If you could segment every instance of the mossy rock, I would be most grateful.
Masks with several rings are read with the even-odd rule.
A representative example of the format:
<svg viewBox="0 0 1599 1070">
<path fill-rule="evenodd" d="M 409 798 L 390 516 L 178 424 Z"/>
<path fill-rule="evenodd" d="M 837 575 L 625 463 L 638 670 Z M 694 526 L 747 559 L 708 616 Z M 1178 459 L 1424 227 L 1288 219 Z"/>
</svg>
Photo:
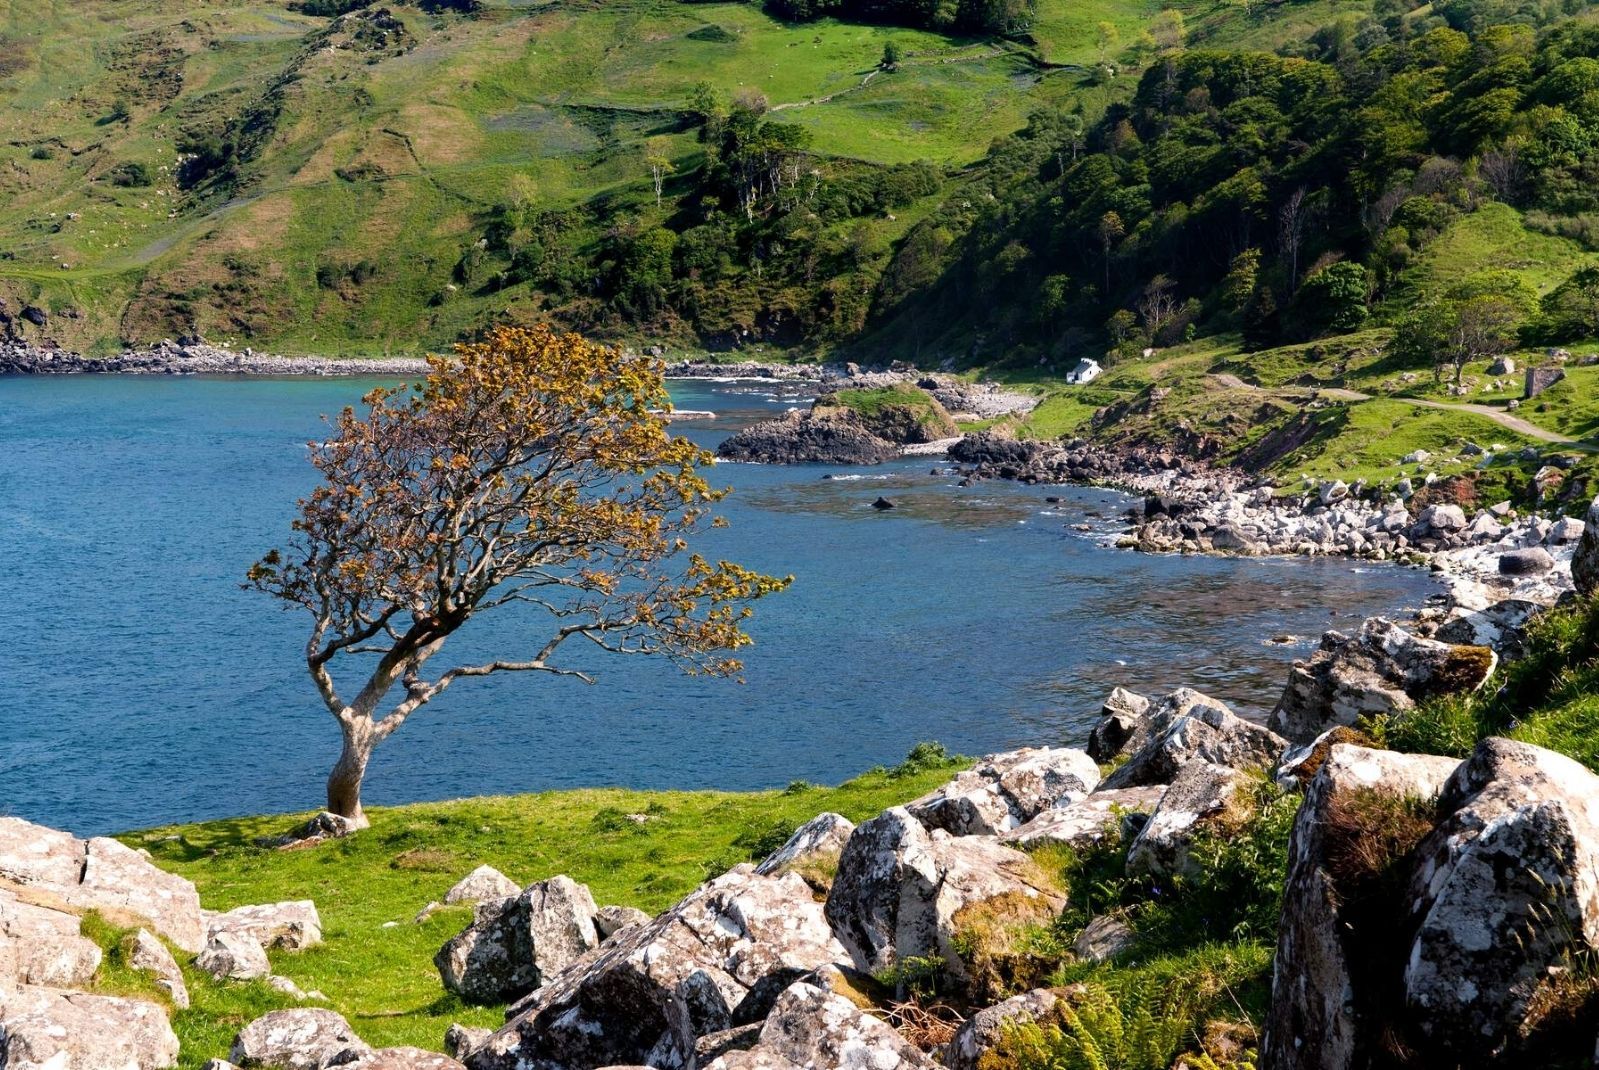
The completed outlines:
<svg viewBox="0 0 1599 1070">
<path fill-rule="evenodd" d="M 960 436 L 960 430 L 948 412 L 929 392 L 910 384 L 897 384 L 889 387 L 838 391 L 819 399 L 813 409 L 817 413 L 846 411 L 854 413 L 871 434 L 897 445 L 921 444 Z"/>
</svg>

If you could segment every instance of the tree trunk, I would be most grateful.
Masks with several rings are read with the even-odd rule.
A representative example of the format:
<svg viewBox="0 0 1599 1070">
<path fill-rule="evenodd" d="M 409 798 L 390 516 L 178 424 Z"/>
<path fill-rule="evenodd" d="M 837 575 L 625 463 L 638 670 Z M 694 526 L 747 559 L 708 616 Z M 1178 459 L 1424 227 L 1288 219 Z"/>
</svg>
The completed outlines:
<svg viewBox="0 0 1599 1070">
<path fill-rule="evenodd" d="M 327 810 L 348 819 L 359 829 L 369 826 L 361 805 L 361 790 L 367 765 L 376 742 L 370 721 L 363 718 L 353 722 L 341 722 L 343 741 L 340 757 L 330 773 L 327 783 Z"/>
</svg>

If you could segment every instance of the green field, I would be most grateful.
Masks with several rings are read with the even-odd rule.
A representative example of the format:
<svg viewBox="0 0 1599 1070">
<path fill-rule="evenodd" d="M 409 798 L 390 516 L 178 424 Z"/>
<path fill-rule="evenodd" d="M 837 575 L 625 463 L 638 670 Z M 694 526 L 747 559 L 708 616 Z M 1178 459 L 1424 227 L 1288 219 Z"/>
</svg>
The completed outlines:
<svg viewBox="0 0 1599 1070">
<path fill-rule="evenodd" d="M 123 841 L 149 850 L 158 865 L 194 880 L 207 909 L 302 898 L 315 900 L 323 922 L 325 944 L 302 952 L 271 951 L 273 969 L 308 990 L 321 990 L 364 1039 L 375 1045 L 409 1044 L 442 1051 L 444 1032 L 452 1021 L 491 1027 L 503 1021 L 502 1008 L 467 1007 L 443 990 L 431 957 L 472 918 L 468 907 L 446 907 L 419 924 L 415 915 L 477 865 L 489 863 L 522 885 L 563 873 L 590 885 L 598 903 L 635 906 L 655 914 L 671 905 L 701 882 L 773 850 L 800 824 L 829 809 L 858 821 L 924 793 L 948 778 L 957 761 L 928 756 L 925 748 L 900 767 L 865 774 L 837 788 L 801 784 L 764 793 L 573 791 L 373 809 L 370 831 L 310 850 L 279 851 L 253 846 L 254 838 L 291 828 L 295 817 L 243 818 L 129 833 Z M 183 1047 L 182 1067 L 194 1070 L 214 1056 L 225 1056 L 236 1031 L 270 1009 L 297 1005 L 261 982 L 217 983 L 196 969 L 185 972 L 194 1006 L 172 1016 Z M 100 976 L 101 988 L 156 995 L 146 976 L 115 968 L 114 954 Z M 102 934 L 114 947 L 119 934 Z"/>
</svg>

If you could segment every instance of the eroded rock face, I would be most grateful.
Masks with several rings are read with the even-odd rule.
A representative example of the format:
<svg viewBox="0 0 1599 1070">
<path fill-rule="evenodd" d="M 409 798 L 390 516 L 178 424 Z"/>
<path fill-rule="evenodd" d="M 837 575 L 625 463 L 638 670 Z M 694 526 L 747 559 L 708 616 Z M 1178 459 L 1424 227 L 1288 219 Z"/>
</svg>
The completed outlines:
<svg viewBox="0 0 1599 1070">
<path fill-rule="evenodd" d="M 547 979 L 599 946 L 600 936 L 594 921 L 597 910 L 588 888 L 563 875 L 533 884 L 516 897 L 477 903 L 472 924 L 443 946 L 434 961 L 445 987 L 472 1002 L 491 1003 L 512 1001 L 535 990 Z"/>
<path fill-rule="evenodd" d="M 1590 597 L 1599 591 L 1599 498 L 1595 498 L 1586 515 L 1583 535 L 1579 541 L 1571 565 L 1573 582 L 1580 596 Z"/>
<path fill-rule="evenodd" d="M 810 864 L 836 861 L 855 828 L 855 824 L 839 814 L 828 812 L 819 815 L 802 825 L 785 844 L 755 867 L 758 874 L 768 876 L 803 868 Z"/>
<path fill-rule="evenodd" d="M 1390 807 L 1425 802 L 1437 796 L 1459 763 L 1453 759 L 1403 754 L 1336 743 L 1310 781 L 1292 833 L 1284 905 L 1275 960 L 1271 1001 L 1262 1050 L 1262 1064 L 1281 1070 L 1339 1070 L 1364 1064 L 1381 1038 L 1369 1022 L 1373 1000 L 1388 999 L 1389 986 L 1376 993 L 1370 976 L 1356 976 L 1353 964 L 1365 963 L 1397 943 L 1396 970 L 1402 967 L 1404 947 L 1388 926 L 1402 911 L 1402 904 L 1378 903 L 1364 913 L 1351 907 L 1351 876 L 1342 870 L 1350 841 L 1377 831 L 1347 818 L 1334 822 L 1333 817 L 1358 813 L 1362 804 L 1381 815 L 1380 798 Z M 1380 875 L 1366 882 L 1381 884 Z M 1380 817 L 1365 824 L 1381 824 Z"/>
<path fill-rule="evenodd" d="M 195 960 L 195 966 L 219 980 L 246 980 L 268 976 L 271 972 L 270 963 L 262 946 L 249 936 L 235 931 L 225 930 L 213 933 L 206 947 Z"/>
<path fill-rule="evenodd" d="M 1273 766 L 1287 742 L 1271 731 L 1237 716 L 1223 703 L 1185 689 L 1165 698 L 1148 719 L 1148 735 L 1129 760 L 1103 780 L 1103 788 L 1112 789 L 1171 783 L 1185 765 L 1198 761 L 1238 769 Z"/>
<path fill-rule="evenodd" d="M 1100 780 L 1098 764 L 1083 751 L 1066 748 L 1029 748 L 985 757 L 972 769 L 961 772 L 949 783 L 906 806 L 908 811 L 930 829 L 943 829 L 956 836 L 993 835 L 1014 829 L 1051 807 L 1082 798 L 1095 788 Z"/>
<path fill-rule="evenodd" d="M 1484 740 L 1448 781 L 1439 800 L 1440 823 L 1419 849 L 1410 887 L 1410 912 L 1418 924 L 1404 976 L 1404 991 L 1418 1030 L 1441 1053 L 1467 1059 L 1486 1046 L 1499 1047 L 1515 1032 L 1534 993 L 1570 952 L 1599 945 L 1599 778 L 1570 758 L 1526 744 L 1495 738 Z"/>
<path fill-rule="evenodd" d="M 321 943 L 322 935 L 320 919 L 313 901 L 303 900 L 240 907 L 223 913 L 206 913 L 207 938 L 221 932 L 229 932 L 251 939 L 262 947 L 300 950 Z"/>
<path fill-rule="evenodd" d="M 519 896 L 522 889 L 506 876 L 487 864 L 479 866 L 459 881 L 446 894 L 443 901 L 447 904 L 476 903 Z"/>
<path fill-rule="evenodd" d="M 176 1065 L 180 1045 L 161 1006 L 141 1000 L 85 994 L 34 986 L 0 987 L 0 1066 L 10 1070 L 163 1070 Z"/>
<path fill-rule="evenodd" d="M 242 1068 L 269 1068 L 273 1070 L 324 1070 L 346 1051 L 364 1055 L 372 1049 L 357 1036 L 346 1020 L 335 1012 L 323 1009 L 291 1009 L 271 1012 L 251 1022 L 235 1037 L 229 1059 Z"/>
<path fill-rule="evenodd" d="M 1027 914 L 1044 923 L 1057 914 L 1065 902 L 1029 857 L 986 836 L 953 837 L 941 829 L 929 832 L 905 809 L 897 806 L 860 825 L 845 847 L 826 906 L 826 917 L 858 967 L 871 973 L 887 969 L 906 958 L 936 955 L 943 957 L 958 978 L 964 971 L 953 944 L 960 912 L 1003 900 L 1012 918 Z"/>
<path fill-rule="evenodd" d="M 627 906 L 608 905 L 599 908 L 595 915 L 594 921 L 597 933 L 602 941 L 609 939 L 623 930 L 647 924 L 652 920 L 650 915 L 641 910 Z"/>
<path fill-rule="evenodd" d="M 50 894 L 75 911 L 99 909 L 114 917 L 129 915 L 149 921 L 156 931 L 186 951 L 199 952 L 205 943 L 205 928 L 196 890 L 191 882 L 160 870 L 140 854 L 113 839 L 99 838 L 82 841 L 71 835 L 14 818 L 0 817 L 0 879 Z"/>
<path fill-rule="evenodd" d="M 80 919 L 75 915 L 25 902 L 4 889 L 0 889 L 0 984 L 10 983 L 62 987 L 73 987 L 85 984 L 92 978 L 102 959 L 100 948 L 81 934 Z"/>
<path fill-rule="evenodd" d="M 1128 848 L 1126 867 L 1128 873 L 1164 876 L 1183 874 L 1190 871 L 1189 852 L 1195 837 L 1201 830 L 1225 817 L 1243 780 L 1243 775 L 1238 769 L 1195 759 L 1183 765 L 1146 823 Z"/>
<path fill-rule="evenodd" d="M 1091 731 L 1086 751 L 1095 762 L 1108 763 L 1122 754 L 1131 743 L 1140 723 L 1149 711 L 1151 703 L 1148 698 L 1118 686 L 1111 693 L 1102 706 L 1100 719 Z"/>
<path fill-rule="evenodd" d="M 1049 843 L 1058 843 L 1078 849 L 1089 847 L 1119 830 L 1125 817 L 1136 814 L 1147 815 L 1153 811 L 1166 791 L 1164 784 L 1130 788 L 1097 790 L 1081 800 L 1043 811 L 1027 823 L 1000 835 L 1001 842 L 1027 848 Z"/>
<path fill-rule="evenodd" d="M 1355 637 L 1329 632 L 1324 637 L 1319 651 L 1308 661 L 1296 662 L 1284 691 L 1269 721 L 1271 728 L 1295 743 L 1309 742 L 1332 727 L 1352 724 L 1361 717 L 1407 711 L 1428 698 L 1478 689 L 1491 676 L 1498 663 L 1497 655 L 1487 647 L 1461 646 L 1416 637 L 1393 622 L 1380 618 L 1368 619 Z"/>
<path fill-rule="evenodd" d="M 833 935 L 809 886 L 796 873 L 763 877 L 747 864 L 709 882 L 646 926 L 624 930 L 601 946 L 599 953 L 554 977 L 515 1010 L 515 1017 L 465 1060 L 472 1070 L 554 1070 L 559 1067 L 645 1064 L 663 1070 L 682 1070 L 693 1063 L 696 1038 L 762 1019 L 785 987 L 820 966 L 848 957 Z"/>
<path fill-rule="evenodd" d="M 1035 989 L 974 1013 L 960 1028 L 942 1053 L 943 1064 L 950 1070 L 977 1070 L 982 1056 L 998 1045 L 1006 1028 L 1023 1023 L 1047 1021 L 1060 1003 L 1062 993 L 1053 989 Z"/>
</svg>

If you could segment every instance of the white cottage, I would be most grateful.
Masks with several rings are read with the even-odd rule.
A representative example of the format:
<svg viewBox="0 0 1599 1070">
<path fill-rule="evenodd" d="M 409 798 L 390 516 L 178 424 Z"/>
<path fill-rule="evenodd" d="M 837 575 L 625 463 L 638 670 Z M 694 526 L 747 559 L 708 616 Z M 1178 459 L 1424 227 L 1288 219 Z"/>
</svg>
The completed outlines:
<svg viewBox="0 0 1599 1070">
<path fill-rule="evenodd" d="M 1104 370 L 1097 361 L 1089 358 L 1083 358 L 1078 364 L 1066 377 L 1066 383 L 1075 385 L 1088 383 L 1100 376 Z"/>
</svg>

